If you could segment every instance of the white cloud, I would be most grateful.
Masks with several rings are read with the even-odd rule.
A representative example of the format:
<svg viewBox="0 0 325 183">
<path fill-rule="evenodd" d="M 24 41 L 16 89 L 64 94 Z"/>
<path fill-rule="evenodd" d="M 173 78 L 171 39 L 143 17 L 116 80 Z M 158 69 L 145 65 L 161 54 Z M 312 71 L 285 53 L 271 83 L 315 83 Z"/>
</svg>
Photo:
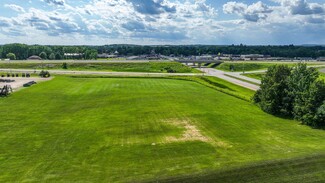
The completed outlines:
<svg viewBox="0 0 325 183">
<path fill-rule="evenodd" d="M 0 18 L 0 28 L 3 27 L 10 27 L 12 24 L 10 19 L 9 18 L 1 17 Z"/>
<path fill-rule="evenodd" d="M 229 14 L 236 14 L 241 16 L 248 21 L 256 22 L 260 20 L 260 19 L 264 19 L 267 18 L 267 15 L 272 12 L 272 9 L 267 6 L 260 1 L 256 2 L 258 3 L 253 3 L 252 5 L 248 5 L 243 3 L 231 2 L 229 2 L 223 5 L 223 9 L 224 13 Z"/>
<path fill-rule="evenodd" d="M 13 4 L 5 4 L 4 7 L 6 7 L 18 12 L 25 12 L 24 8 L 23 8 L 20 6 Z"/>
<path fill-rule="evenodd" d="M 325 12 L 325 4 L 311 3 L 309 3 L 305 0 L 274 0 L 274 1 L 279 3 L 291 13 L 291 14 L 296 15 L 302 15 L 319 14 L 324 14 Z"/>
<path fill-rule="evenodd" d="M 60 6 L 64 6 L 65 4 L 65 0 L 43 0 L 44 2 L 54 5 Z"/>
<path fill-rule="evenodd" d="M 325 28 L 325 15 L 322 9 L 325 4 L 317 3 L 310 3 L 304 0 L 272 0 L 277 3 L 268 6 L 260 1 L 250 4 L 238 2 L 228 2 L 222 6 L 223 13 L 237 15 L 233 20 L 221 20 L 218 16 L 217 8 L 208 4 L 206 0 L 101 0 L 94 0 L 84 1 L 78 5 L 72 5 L 73 0 L 39 0 L 55 6 L 46 7 L 44 10 L 35 8 L 15 9 L 20 12 L 16 17 L 6 18 L 0 16 L 0 33 L 4 35 L 18 36 L 23 35 L 45 37 L 53 42 L 58 38 L 65 41 L 74 39 L 93 41 L 88 43 L 103 44 L 111 43 L 118 40 L 130 43 L 138 43 L 142 44 L 149 43 L 155 44 L 172 43 L 182 44 L 203 43 L 217 44 L 226 42 L 229 43 L 238 43 L 233 40 L 245 43 L 245 39 L 253 40 L 260 38 L 265 39 L 269 36 L 268 41 L 275 41 L 278 39 L 270 39 L 274 36 L 280 37 L 281 33 L 288 36 L 289 32 L 297 32 L 305 30 L 308 30 L 314 34 L 321 35 L 315 31 L 310 31 L 310 26 L 315 30 L 320 30 Z M 24 33 L 18 34 L 19 30 L 24 30 Z M 284 32 L 286 28 L 291 31 Z M 11 5 L 6 7 L 13 9 Z M 308 31 L 304 34 L 309 34 Z"/>
</svg>

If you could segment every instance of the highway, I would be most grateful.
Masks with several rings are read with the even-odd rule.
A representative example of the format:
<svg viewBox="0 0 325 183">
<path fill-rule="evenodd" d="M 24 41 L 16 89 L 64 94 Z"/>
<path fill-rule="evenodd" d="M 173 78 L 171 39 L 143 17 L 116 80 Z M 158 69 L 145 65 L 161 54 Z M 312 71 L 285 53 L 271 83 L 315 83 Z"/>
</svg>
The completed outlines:
<svg viewBox="0 0 325 183">
<path fill-rule="evenodd" d="M 223 79 L 227 81 L 243 87 L 256 91 L 259 89 L 259 86 L 251 83 L 245 82 L 241 80 L 230 77 L 224 74 L 235 75 L 233 76 L 243 79 L 247 80 L 245 79 L 248 77 L 242 77 L 244 76 L 237 74 L 239 75 L 230 72 L 226 72 L 211 68 L 197 68 L 200 70 L 206 73 L 206 75 L 211 76 L 217 77 L 218 78 Z"/>
</svg>

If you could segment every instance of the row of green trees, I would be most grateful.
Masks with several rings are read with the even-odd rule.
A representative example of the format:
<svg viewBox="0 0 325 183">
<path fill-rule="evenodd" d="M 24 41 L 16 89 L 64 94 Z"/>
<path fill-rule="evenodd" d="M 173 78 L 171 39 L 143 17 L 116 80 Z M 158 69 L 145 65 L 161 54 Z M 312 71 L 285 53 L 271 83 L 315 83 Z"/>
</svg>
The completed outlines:
<svg viewBox="0 0 325 183">
<path fill-rule="evenodd" d="M 133 55 L 150 54 L 153 49 L 155 52 L 167 56 L 172 54 L 176 56 L 180 56 L 181 55 L 185 56 L 196 55 L 209 54 L 213 54 L 217 55 L 218 53 L 233 54 L 257 54 L 270 55 L 273 57 L 286 57 L 290 58 L 299 57 L 308 57 L 317 58 L 325 55 L 325 46 L 296 46 L 292 45 L 278 46 L 249 46 L 240 44 L 242 45 L 224 45 L 226 46 L 218 45 L 173 45 L 151 46 L 127 45 L 114 45 L 96 46 L 95 49 L 100 53 L 108 53 L 113 52 L 117 50 L 121 55 Z"/>
<path fill-rule="evenodd" d="M 295 67 L 291 68 L 286 65 L 278 65 L 270 67 L 262 80 L 260 89 L 256 93 L 252 99 L 266 112 L 275 115 L 293 118 L 300 121 L 304 124 L 314 127 L 325 127 L 325 82 L 319 79 L 319 72 L 314 68 L 309 68 L 304 64 L 297 64 Z"/>
<path fill-rule="evenodd" d="M 93 48 L 88 46 L 49 46 L 37 45 L 15 44 L 8 44 L 0 46 L 0 58 L 9 58 L 13 60 L 24 60 L 34 55 L 39 56 L 43 59 L 55 60 L 68 59 L 97 59 L 97 55 L 98 51 Z M 66 53 L 76 53 L 80 56 L 77 56 L 71 57 L 63 55 Z"/>
<path fill-rule="evenodd" d="M 117 50 L 121 56 L 125 56 L 149 54 L 155 49 L 155 53 L 164 55 L 187 56 L 193 55 L 212 54 L 224 53 L 229 54 L 257 54 L 270 55 L 274 57 L 286 57 L 290 58 L 299 57 L 309 57 L 316 58 L 325 56 L 325 46 L 296 46 L 292 45 L 282 46 L 257 46 L 235 45 L 222 46 L 210 45 L 171 45 L 151 46 L 129 45 L 115 45 L 93 46 L 55 46 L 37 45 L 15 44 L 8 44 L 0 46 L 0 58 L 6 58 L 7 54 L 11 53 L 15 54 L 17 60 L 22 60 L 27 59 L 29 56 L 36 55 L 40 56 L 44 59 L 69 59 L 69 57 L 65 57 L 63 53 L 77 53 L 81 55 L 78 57 L 74 57 L 74 59 L 97 59 L 97 53 L 113 53 Z"/>
</svg>

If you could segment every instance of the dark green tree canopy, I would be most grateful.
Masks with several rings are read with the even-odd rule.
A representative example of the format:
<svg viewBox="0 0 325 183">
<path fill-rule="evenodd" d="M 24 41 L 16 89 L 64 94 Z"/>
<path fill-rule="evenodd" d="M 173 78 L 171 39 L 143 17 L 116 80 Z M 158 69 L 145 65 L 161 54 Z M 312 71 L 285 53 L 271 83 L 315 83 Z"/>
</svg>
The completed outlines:
<svg viewBox="0 0 325 183">
<path fill-rule="evenodd" d="M 276 115 L 291 117 L 303 122 L 305 124 L 315 127 L 320 127 L 324 126 L 324 114 L 325 92 L 325 85 L 324 81 L 318 79 L 319 73 L 315 68 L 307 68 L 307 64 L 298 64 L 291 69 L 287 66 L 279 65 L 271 67 L 267 70 L 266 76 L 262 79 L 261 88 L 256 93 L 253 98 L 254 102 L 260 106 L 262 110 L 271 114 Z"/>
<path fill-rule="evenodd" d="M 287 81 L 292 69 L 285 65 L 276 65 L 271 67 L 270 67 L 263 78 L 261 82 L 260 90 L 258 90 L 254 97 L 254 101 L 260 105 L 263 110 L 271 114 L 276 115 L 283 115 L 285 116 L 290 115 L 290 107 L 287 103 L 288 98 L 286 90 L 288 87 Z"/>
<path fill-rule="evenodd" d="M 7 58 L 11 60 L 16 60 L 16 55 L 13 53 L 9 53 L 6 55 L 6 59 Z"/>
<path fill-rule="evenodd" d="M 64 53 L 77 53 L 81 56 L 73 59 L 95 59 L 95 50 L 99 53 L 106 53 L 111 54 L 117 52 L 123 56 L 135 55 L 150 54 L 153 49 L 155 53 L 164 55 L 187 56 L 194 55 L 211 54 L 218 55 L 219 53 L 230 54 L 258 54 L 269 55 L 275 57 L 286 57 L 290 58 L 299 57 L 309 57 L 316 58 L 325 56 L 325 46 L 296 46 L 292 45 L 276 46 L 257 46 L 235 45 L 221 46 L 223 45 L 164 45 L 152 46 L 130 45 L 115 45 L 93 46 L 50 46 L 36 45 L 14 44 L 8 44 L 0 46 L 0 57 L 4 58 L 9 53 L 14 53 L 19 60 L 23 60 L 33 55 L 40 55 L 41 52 L 45 52 L 48 56 L 52 53 L 56 54 L 56 59 L 64 59 Z"/>
<path fill-rule="evenodd" d="M 47 54 L 44 52 L 42 52 L 38 55 L 43 59 L 47 59 Z"/>
<path fill-rule="evenodd" d="M 55 60 L 55 58 L 56 58 L 54 53 L 51 53 L 49 56 L 50 61 L 51 60 Z"/>
</svg>

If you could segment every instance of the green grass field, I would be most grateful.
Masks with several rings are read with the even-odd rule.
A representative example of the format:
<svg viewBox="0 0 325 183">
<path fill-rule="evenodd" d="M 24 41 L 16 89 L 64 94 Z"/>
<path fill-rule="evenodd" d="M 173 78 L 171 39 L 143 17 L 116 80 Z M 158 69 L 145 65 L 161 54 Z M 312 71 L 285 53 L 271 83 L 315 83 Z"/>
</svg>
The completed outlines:
<svg viewBox="0 0 325 183">
<path fill-rule="evenodd" d="M 168 77 L 170 78 L 184 80 L 193 81 L 201 84 L 208 87 L 215 89 L 220 92 L 225 93 L 234 97 L 248 101 L 251 101 L 251 99 L 253 96 L 255 92 L 249 89 L 241 87 L 237 85 L 218 78 L 210 76 L 203 76 L 205 77 L 199 76 L 189 76 L 191 77 L 185 76 L 177 76 L 175 77 Z"/>
<path fill-rule="evenodd" d="M 275 64 L 269 63 L 246 63 L 242 62 L 236 63 L 232 63 L 226 62 L 214 67 L 213 65 L 213 67 L 220 70 L 227 71 L 241 72 L 245 70 L 246 71 L 260 70 L 265 69 Z M 231 66 L 233 66 L 233 70 L 231 70 Z"/>
<path fill-rule="evenodd" d="M 242 75 L 256 79 L 257 79 L 261 80 L 264 75 L 266 74 L 264 73 L 244 73 L 246 74 L 242 74 Z M 320 72 L 320 77 L 319 75 L 320 79 L 321 79 L 325 80 L 325 73 Z"/>
<path fill-rule="evenodd" d="M 245 83 L 250 83 L 256 85 L 261 85 L 259 83 L 251 81 L 244 79 L 242 79 L 242 78 L 227 74 L 224 74 L 224 75 L 229 77 L 232 78 L 242 81 L 247 82 Z"/>
<path fill-rule="evenodd" d="M 178 73 L 197 73 L 201 71 L 191 68 L 179 63 L 175 62 L 142 62 L 138 63 L 132 62 L 128 63 L 122 62 L 124 63 L 115 63 L 111 62 L 103 63 L 95 63 L 97 62 L 91 63 L 89 62 L 85 63 L 77 63 L 67 62 L 68 68 L 67 70 L 84 71 L 102 71 L 125 72 L 151 72 L 166 73 L 168 69 L 172 69 L 174 71 Z M 12 63 L 3 62 L 2 64 L 0 61 L 0 68 L 23 69 L 39 69 L 52 70 L 50 69 L 61 70 L 62 68 L 62 63 L 52 63 L 49 61 L 45 61 L 42 63 L 25 62 L 23 61 L 20 63 L 16 62 Z"/>
<path fill-rule="evenodd" d="M 252 78 L 256 79 L 261 80 L 263 76 L 264 78 L 265 74 L 266 73 L 244 73 L 246 74 L 242 74 L 242 75 Z"/>
<path fill-rule="evenodd" d="M 218 91 L 213 86 L 241 93 L 245 95 L 250 95 L 249 91 L 238 89 L 221 80 L 205 79 L 211 86 L 200 84 L 201 80 L 193 82 L 185 78 L 170 79 L 148 78 L 78 78 L 60 76 L 51 81 L 38 84 L 29 88 L 20 90 L 7 98 L 0 98 L 0 182 L 137 182 L 142 181 L 155 182 L 160 180 L 169 182 L 204 182 L 231 181 L 235 178 L 252 182 L 267 182 L 325 181 L 324 165 L 325 139 L 325 132 L 302 125 L 295 121 L 278 118 L 267 114 L 251 103 Z"/>
</svg>

